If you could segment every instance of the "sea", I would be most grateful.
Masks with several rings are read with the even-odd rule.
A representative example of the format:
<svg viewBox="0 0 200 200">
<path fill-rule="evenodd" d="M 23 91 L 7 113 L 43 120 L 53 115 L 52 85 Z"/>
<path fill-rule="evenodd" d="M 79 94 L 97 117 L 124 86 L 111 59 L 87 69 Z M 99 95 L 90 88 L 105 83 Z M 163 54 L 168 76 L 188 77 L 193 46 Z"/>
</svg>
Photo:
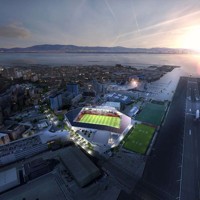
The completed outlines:
<svg viewBox="0 0 200 200">
<path fill-rule="evenodd" d="M 117 64 L 121 64 L 125 66 L 134 66 L 140 68 L 140 67 L 144 68 L 150 65 L 176 65 L 180 66 L 185 73 L 189 74 L 200 75 L 200 54 L 190 55 L 192 54 L 180 54 L 182 55 L 174 54 L 146 54 L 116 53 L 0 53 L 0 65 L 5 66 L 19 66 L 41 64 L 39 65 L 58 66 L 69 66 L 80 65 L 84 66 L 95 65 L 102 65 L 111 66 Z"/>
</svg>

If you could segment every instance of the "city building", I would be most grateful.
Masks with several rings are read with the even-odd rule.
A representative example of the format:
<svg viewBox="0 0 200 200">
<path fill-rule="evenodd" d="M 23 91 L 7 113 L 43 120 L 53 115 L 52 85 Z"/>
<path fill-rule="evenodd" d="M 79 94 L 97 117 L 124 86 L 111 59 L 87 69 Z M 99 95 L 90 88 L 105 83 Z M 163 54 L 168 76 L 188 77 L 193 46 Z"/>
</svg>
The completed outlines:
<svg viewBox="0 0 200 200">
<path fill-rule="evenodd" d="M 16 70 L 15 71 L 15 78 L 22 78 L 23 76 L 22 71 Z"/>
<path fill-rule="evenodd" d="M 66 167 L 67 167 L 75 180 L 80 187 L 84 187 L 96 178 L 100 176 L 100 171 L 81 150 L 76 147 L 68 147 L 65 152 L 64 154 L 60 154 L 61 159 Z"/>
<path fill-rule="evenodd" d="M 71 103 L 72 105 L 76 105 L 82 98 L 83 97 L 82 94 L 80 94 L 76 96 L 71 100 Z"/>
<path fill-rule="evenodd" d="M 49 97 L 50 101 L 50 105 L 52 110 L 57 110 L 61 108 L 62 108 L 62 94 L 60 93 L 57 94 L 57 93 Z"/>
<path fill-rule="evenodd" d="M 62 96 L 62 104 L 65 105 L 71 105 L 72 103 L 72 99 L 75 98 L 73 94 L 67 91 L 63 93 Z"/>
<path fill-rule="evenodd" d="M 95 91 L 84 91 L 82 95 L 84 96 L 82 97 L 95 97 L 96 95 Z"/>
<path fill-rule="evenodd" d="M 97 95 L 102 94 L 100 93 L 104 93 L 104 85 L 100 83 L 99 83 L 96 79 L 92 81 L 92 86 Z"/>
<path fill-rule="evenodd" d="M 36 74 L 31 77 L 31 81 L 34 82 L 38 81 L 39 79 L 37 74 Z"/>
<path fill-rule="evenodd" d="M 3 124 L 3 119 L 4 121 L 3 114 L 1 107 L 0 108 L 0 125 Z"/>
<path fill-rule="evenodd" d="M 133 117 L 139 112 L 139 108 L 137 106 L 133 106 L 133 109 L 132 107 L 128 114 L 130 117 Z"/>
<path fill-rule="evenodd" d="M 42 130 L 41 130 L 36 134 L 32 136 L 22 138 L 4 145 L 0 145 L 0 166 L 14 162 L 15 162 L 22 159 L 30 157 L 39 153 L 45 151 L 49 149 L 48 143 L 59 141 L 62 141 L 63 143 L 67 142 L 70 136 L 70 134 L 68 131 L 59 129 L 53 126 L 52 126 Z"/>
<path fill-rule="evenodd" d="M 12 140 L 16 140 L 22 137 L 22 135 L 26 130 L 25 126 L 24 125 L 14 124 L 15 125 L 11 125 L 8 129 L 7 131 L 9 135 Z"/>
<path fill-rule="evenodd" d="M 118 93 L 110 93 L 105 96 L 108 101 L 119 102 L 123 104 L 124 105 L 130 104 L 132 101 L 132 99 L 128 96 Z"/>
<path fill-rule="evenodd" d="M 51 166 L 51 161 L 49 160 L 45 160 L 42 158 L 38 158 L 34 160 L 26 163 L 24 164 L 24 168 L 25 180 L 31 180 L 39 177 L 50 172 L 53 168 L 53 166 Z"/>
<path fill-rule="evenodd" d="M 0 132 L 0 145 L 6 144 L 10 142 L 10 139 L 7 133 L 4 133 Z"/>
<path fill-rule="evenodd" d="M 71 84 L 67 84 L 67 91 L 71 93 L 75 96 L 77 96 L 79 93 L 79 85 L 74 83 L 69 83 Z"/>
<path fill-rule="evenodd" d="M 0 172 L 0 193 L 6 191 L 19 185 L 20 185 L 20 179 L 16 168 L 10 168 L 12 169 L 8 169 Z"/>
<path fill-rule="evenodd" d="M 102 105 L 104 106 L 113 107 L 119 111 L 121 110 L 121 104 L 122 103 L 118 102 L 107 101 L 107 102 Z"/>
</svg>

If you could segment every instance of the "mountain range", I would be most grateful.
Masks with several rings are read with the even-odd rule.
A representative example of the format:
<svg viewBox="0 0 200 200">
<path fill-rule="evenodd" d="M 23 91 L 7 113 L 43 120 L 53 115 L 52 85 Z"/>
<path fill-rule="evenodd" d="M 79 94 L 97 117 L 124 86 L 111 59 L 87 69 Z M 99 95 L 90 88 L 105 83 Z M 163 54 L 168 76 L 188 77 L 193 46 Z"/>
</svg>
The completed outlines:
<svg viewBox="0 0 200 200">
<path fill-rule="evenodd" d="M 13 48 L 0 48 L 0 53 L 140 53 L 161 54 L 185 54 L 198 53 L 194 51 L 189 49 L 184 49 L 178 48 L 180 49 L 168 48 L 128 48 L 119 46 L 113 47 L 98 47 L 100 46 L 94 47 L 85 46 L 65 45 L 57 45 L 46 44 L 42 45 L 35 45 L 30 47 L 20 48 L 19 47 Z"/>
</svg>

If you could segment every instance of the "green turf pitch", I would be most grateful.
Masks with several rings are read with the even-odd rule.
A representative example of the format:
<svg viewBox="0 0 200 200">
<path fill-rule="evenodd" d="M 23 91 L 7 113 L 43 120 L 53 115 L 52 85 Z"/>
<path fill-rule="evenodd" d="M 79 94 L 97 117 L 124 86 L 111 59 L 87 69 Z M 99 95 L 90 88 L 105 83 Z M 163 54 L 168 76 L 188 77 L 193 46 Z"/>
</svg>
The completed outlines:
<svg viewBox="0 0 200 200">
<path fill-rule="evenodd" d="M 146 125 L 140 124 L 138 124 L 133 130 L 132 128 L 129 134 L 128 132 L 128 136 L 125 138 L 125 142 L 123 146 L 125 149 L 136 152 L 141 154 L 145 154 L 150 143 L 152 138 L 155 131 L 155 128 Z"/>
<path fill-rule="evenodd" d="M 120 128 L 120 118 L 118 117 L 107 116 L 101 115 L 85 114 L 84 114 L 80 120 L 79 122 L 94 124 L 103 125 L 112 127 L 116 128 Z"/>
<path fill-rule="evenodd" d="M 157 126 L 159 126 L 161 122 L 165 112 L 166 106 L 164 105 L 149 103 L 147 104 L 146 104 L 140 113 L 136 116 L 136 120 L 144 122 Z"/>
</svg>

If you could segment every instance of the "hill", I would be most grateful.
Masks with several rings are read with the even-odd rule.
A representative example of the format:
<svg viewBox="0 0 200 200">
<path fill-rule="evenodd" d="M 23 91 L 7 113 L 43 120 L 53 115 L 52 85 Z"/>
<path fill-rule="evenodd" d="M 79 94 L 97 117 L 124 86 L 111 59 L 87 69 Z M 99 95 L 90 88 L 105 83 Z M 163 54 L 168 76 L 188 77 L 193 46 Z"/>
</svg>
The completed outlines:
<svg viewBox="0 0 200 200">
<path fill-rule="evenodd" d="M 37 45 L 29 47 L 23 48 L 15 47 L 17 48 L 9 48 L 11 49 L 5 48 L 0 48 L 0 52 L 3 53 L 38 53 L 42 52 L 51 53 L 141 53 L 160 54 L 186 54 L 195 53 L 194 51 L 187 49 L 183 49 L 163 48 L 128 48 L 119 46 L 113 47 L 98 47 L 100 46 L 94 47 L 85 46 L 65 45 L 57 45 L 59 44 L 53 45 L 49 44 L 45 44 L 43 45 Z"/>
</svg>

